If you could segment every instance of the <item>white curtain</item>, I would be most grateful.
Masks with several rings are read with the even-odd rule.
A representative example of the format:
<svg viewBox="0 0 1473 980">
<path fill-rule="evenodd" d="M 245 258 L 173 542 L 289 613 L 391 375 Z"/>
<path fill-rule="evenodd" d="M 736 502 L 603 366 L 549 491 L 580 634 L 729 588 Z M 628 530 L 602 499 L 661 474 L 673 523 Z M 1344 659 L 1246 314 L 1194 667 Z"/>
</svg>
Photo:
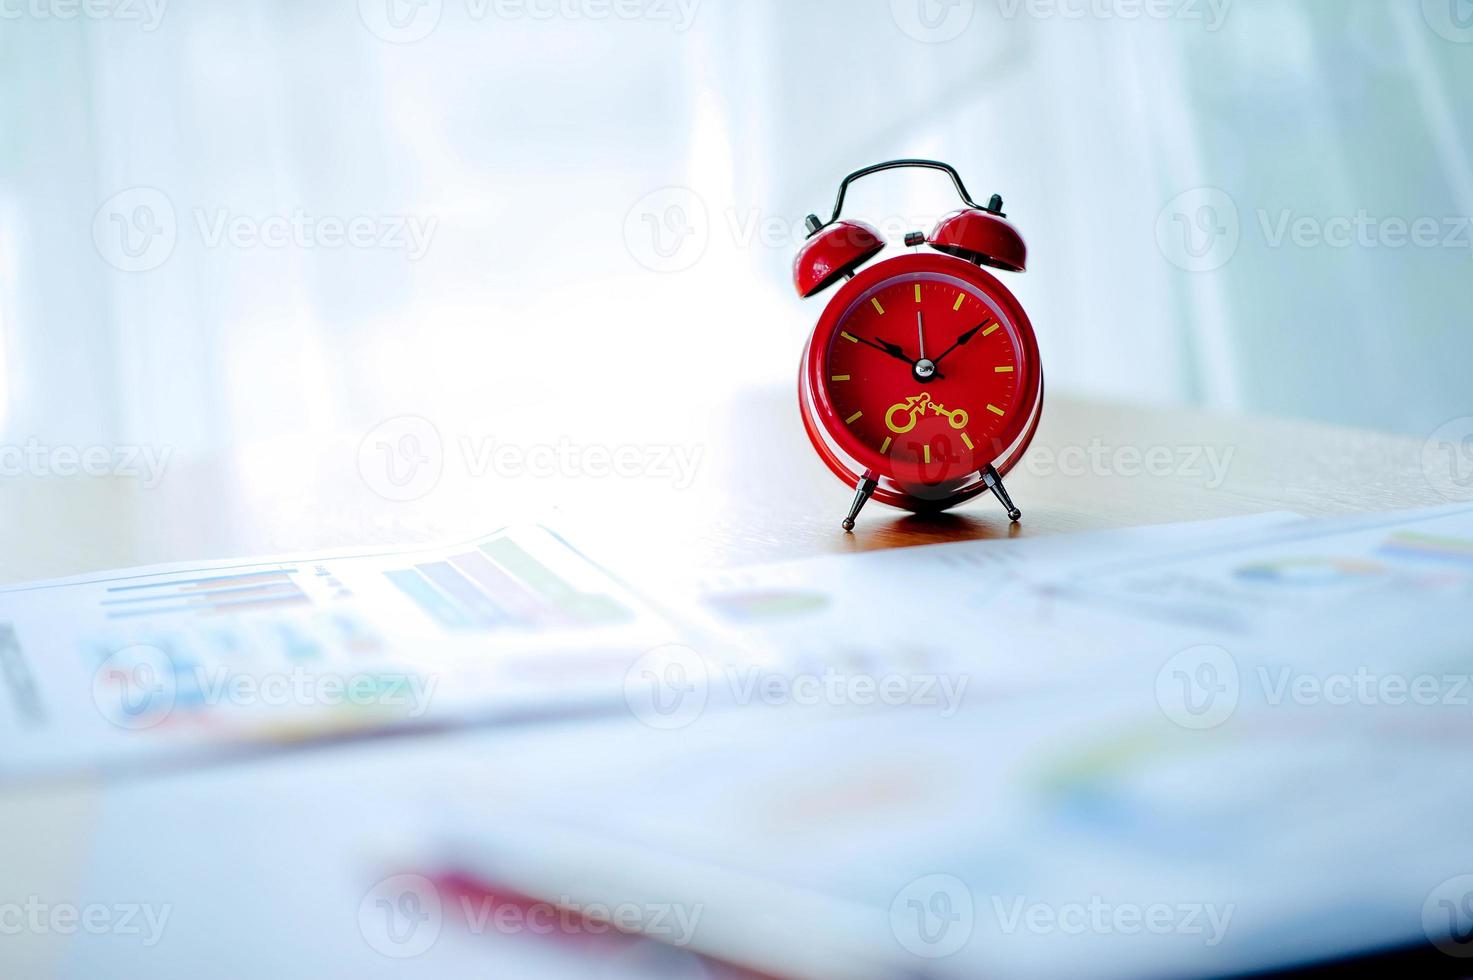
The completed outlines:
<svg viewBox="0 0 1473 980">
<path fill-rule="evenodd" d="M 187 453 L 366 427 L 400 412 L 487 423 L 524 433 L 675 431 L 681 413 L 702 411 L 745 387 L 789 382 L 817 307 L 792 296 L 787 270 L 804 213 L 826 212 L 843 173 L 884 157 L 933 155 L 957 164 L 979 197 L 998 191 L 1032 247 L 1030 272 L 1010 279 L 1038 326 L 1054 388 L 1102 396 L 1296 415 L 1419 433 L 1467 411 L 1473 245 L 1335 247 L 1275 237 L 1284 220 L 1435 218 L 1443 229 L 1472 212 L 1473 44 L 1459 33 L 1459 6 L 1381 0 L 1236 0 L 1214 30 L 1205 0 L 1164 19 L 1096 15 L 1133 5 L 1013 0 L 861 0 L 644 3 L 636 19 L 599 18 L 593 3 L 501 8 L 467 0 L 423 0 L 439 20 L 422 40 L 386 39 L 375 2 L 418 16 L 403 0 L 195 2 L 165 7 L 156 29 L 127 18 L 0 18 L 0 384 L 6 441 L 163 443 Z M 951 209 L 950 188 L 932 175 L 886 175 L 856 189 L 851 209 L 899 233 Z M 1181 251 L 1171 237 L 1205 233 L 1237 218 L 1230 258 Z M 643 235 L 671 235 L 666 251 L 700 245 L 698 258 L 648 251 Z M 961 14 L 966 27 L 948 41 L 916 35 Z M 333 225 L 367 229 L 362 245 L 338 243 Z M 172 227 L 173 245 L 161 262 L 152 249 Z"/>
</svg>

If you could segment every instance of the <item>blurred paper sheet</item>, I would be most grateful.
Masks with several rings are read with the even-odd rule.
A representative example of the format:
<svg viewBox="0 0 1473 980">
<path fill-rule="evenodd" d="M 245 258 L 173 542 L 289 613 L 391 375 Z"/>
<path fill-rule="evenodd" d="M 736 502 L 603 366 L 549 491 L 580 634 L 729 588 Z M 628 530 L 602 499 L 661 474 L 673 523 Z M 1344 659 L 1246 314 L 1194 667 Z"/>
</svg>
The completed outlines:
<svg viewBox="0 0 1473 980">
<path fill-rule="evenodd" d="M 780 976 L 1221 976 L 1425 941 L 1458 928 L 1452 877 L 1467 870 L 1465 816 L 1473 802 L 1473 783 L 1457 777 L 1472 728 L 1473 666 L 1467 648 L 1468 573 L 1473 570 L 1473 509 L 1443 508 L 1367 518 L 1262 523 L 1223 535 L 1164 529 L 1166 548 L 1080 547 L 1073 556 L 1108 554 L 1095 572 L 1079 572 L 1071 562 L 996 557 L 1022 584 L 969 623 L 983 641 L 939 651 L 919 669 L 887 655 L 887 615 L 900 608 L 929 623 L 931 549 L 748 570 L 711 594 L 723 597 L 803 584 L 827 604 L 804 612 L 816 633 L 810 653 L 791 615 L 782 633 L 762 625 L 776 652 L 767 669 L 780 676 L 832 651 L 829 629 L 848 630 L 847 648 L 875 650 L 871 669 L 915 677 L 917 669 L 971 682 L 959 704 L 753 701 L 692 712 L 679 727 L 630 723 L 516 738 L 443 809 L 440 866 L 550 900 L 678 904 L 697 919 L 690 949 Z M 1179 567 L 1207 592 L 1249 618 L 1257 608 L 1271 627 L 1224 635 L 1219 616 L 1182 621 L 1135 577 Z M 1303 555 L 1367 580 L 1348 590 L 1316 573 L 1272 588 L 1305 589 L 1303 602 L 1255 602 L 1260 567 L 1297 569 Z M 894 584 L 883 613 L 850 604 L 861 563 Z M 1044 601 L 1055 612 L 1020 631 L 1012 622 Z M 845 577 L 788 574 L 824 564 Z M 517 784 L 515 801 L 491 788 Z M 915 574 L 892 576 L 898 559 Z M 1052 650 L 1028 646 L 1051 636 Z"/>
<path fill-rule="evenodd" d="M 1123 555 L 1095 566 L 1074 565 L 1052 583 L 1054 594 L 1126 617 L 1183 624 L 1226 634 L 1248 634 L 1273 628 L 1285 622 L 1396 609 L 1437 597 L 1473 599 L 1473 509 L 1464 504 L 1394 513 L 1291 522 L 1275 528 L 1270 533 L 1198 542 L 1171 555 Z"/>
<path fill-rule="evenodd" d="M 472 717 L 521 716 L 620 702 L 620 683 L 631 657 L 677 638 L 679 630 L 624 586 L 546 529 L 522 526 L 461 545 L 410 551 L 283 557 L 254 561 L 158 566 L 21 586 L 0 591 L 0 736 L 7 744 L 0 775 L 36 774 L 221 753 L 389 729 L 443 725 Z"/>
<path fill-rule="evenodd" d="M 1154 556 L 1248 540 L 1302 520 L 1290 512 L 1016 540 L 981 540 L 767 564 L 714 573 L 698 581 L 684 605 L 698 608 L 764 665 L 780 672 L 916 673 L 965 663 L 974 680 L 991 685 L 1054 683 L 1062 671 L 1087 670 L 1091 663 L 1109 662 L 1101 645 L 1129 646 L 1138 632 L 1122 626 L 1106 637 L 1089 629 L 1090 611 L 1059 606 L 1040 586 L 1071 570 L 1128 558 L 1148 566 Z M 1163 630 L 1148 630 L 1152 649 L 1163 637 Z"/>
</svg>

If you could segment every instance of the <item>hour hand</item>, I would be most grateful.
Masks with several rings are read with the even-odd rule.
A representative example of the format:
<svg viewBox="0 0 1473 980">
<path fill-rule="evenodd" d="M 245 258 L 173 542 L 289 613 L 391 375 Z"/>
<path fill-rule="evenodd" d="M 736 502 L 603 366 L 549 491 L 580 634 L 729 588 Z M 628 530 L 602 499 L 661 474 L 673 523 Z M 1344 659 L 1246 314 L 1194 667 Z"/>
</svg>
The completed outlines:
<svg viewBox="0 0 1473 980">
<path fill-rule="evenodd" d="M 871 340 L 862 337 L 857 339 L 861 343 L 881 351 L 886 354 L 904 361 L 909 364 L 913 363 L 900 346 L 879 339 Z"/>
<path fill-rule="evenodd" d="M 877 346 L 891 356 L 905 361 L 908 363 L 915 363 L 905 353 L 903 349 L 900 345 L 894 344 L 877 337 L 876 342 Z"/>
<path fill-rule="evenodd" d="M 878 349 L 909 364 L 914 369 L 919 362 L 909 357 L 901 346 L 884 340 L 877 337 L 872 345 Z M 931 376 L 941 380 L 945 377 L 938 372 L 934 372 Z"/>
<path fill-rule="evenodd" d="M 875 343 L 872 343 L 873 348 L 877 348 L 894 358 L 899 358 L 907 364 L 914 370 L 921 361 L 914 360 L 907 355 L 905 349 L 897 343 L 893 343 L 875 336 Z M 946 380 L 946 375 L 932 368 L 932 372 L 926 377 L 933 377 L 939 381 Z"/>
</svg>

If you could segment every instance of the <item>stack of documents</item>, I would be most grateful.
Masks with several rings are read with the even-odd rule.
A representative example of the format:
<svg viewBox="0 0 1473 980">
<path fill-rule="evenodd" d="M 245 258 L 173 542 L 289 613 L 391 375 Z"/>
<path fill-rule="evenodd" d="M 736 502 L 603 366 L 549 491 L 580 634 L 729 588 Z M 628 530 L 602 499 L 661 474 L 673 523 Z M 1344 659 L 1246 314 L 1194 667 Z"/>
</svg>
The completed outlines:
<svg viewBox="0 0 1473 980">
<path fill-rule="evenodd" d="M 638 911 L 623 928 L 694 958 L 782 976 L 1138 976 L 1227 974 L 1427 940 L 1461 952 L 1473 872 L 1462 825 L 1473 799 L 1461 756 L 1473 719 L 1468 610 L 1473 607 L 1473 507 L 1311 521 L 1287 514 L 1054 538 L 962 543 L 717 571 L 653 602 L 541 528 L 518 528 L 453 548 L 143 569 L 0 591 L 0 777 L 131 770 L 354 735 L 512 721 L 425 810 L 425 848 L 386 857 L 385 868 L 420 867 L 417 887 L 469 889 L 567 908 Z"/>
<path fill-rule="evenodd" d="M 1329 521 L 1275 517 L 1025 542 L 979 542 L 764 566 L 711 575 L 692 598 L 756 650 L 752 663 L 701 665 L 675 654 L 651 676 L 668 710 L 631 700 L 639 725 L 512 743 L 516 764 L 468 773 L 467 779 L 520 786 L 516 804 L 452 804 L 439 866 L 501 888 L 583 908 L 594 902 L 679 908 L 692 930 L 656 936 L 709 958 L 780 976 L 1220 976 L 1430 940 L 1460 952 L 1472 873 L 1463 825 L 1473 787 L 1459 772 L 1473 721 L 1473 669 L 1466 611 L 1473 607 L 1473 512 L 1468 507 Z M 551 768 L 560 776 L 543 785 L 530 774 Z"/>
</svg>

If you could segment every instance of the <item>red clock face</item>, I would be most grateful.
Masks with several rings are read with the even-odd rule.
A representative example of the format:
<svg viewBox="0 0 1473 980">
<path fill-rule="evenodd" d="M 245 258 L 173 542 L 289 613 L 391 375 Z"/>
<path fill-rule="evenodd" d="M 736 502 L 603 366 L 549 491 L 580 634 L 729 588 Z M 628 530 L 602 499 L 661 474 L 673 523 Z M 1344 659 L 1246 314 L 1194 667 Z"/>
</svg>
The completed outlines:
<svg viewBox="0 0 1473 980">
<path fill-rule="evenodd" d="M 865 467 L 918 490 L 948 486 L 982 470 L 1001 456 L 1017 437 L 1033 407 L 1031 332 L 1008 311 L 1016 306 L 999 286 L 995 297 L 985 286 L 985 277 L 926 270 L 879 277 L 860 287 L 833 317 L 825 317 L 827 337 L 815 337 L 812 372 L 821 416 L 833 440 Z"/>
</svg>

